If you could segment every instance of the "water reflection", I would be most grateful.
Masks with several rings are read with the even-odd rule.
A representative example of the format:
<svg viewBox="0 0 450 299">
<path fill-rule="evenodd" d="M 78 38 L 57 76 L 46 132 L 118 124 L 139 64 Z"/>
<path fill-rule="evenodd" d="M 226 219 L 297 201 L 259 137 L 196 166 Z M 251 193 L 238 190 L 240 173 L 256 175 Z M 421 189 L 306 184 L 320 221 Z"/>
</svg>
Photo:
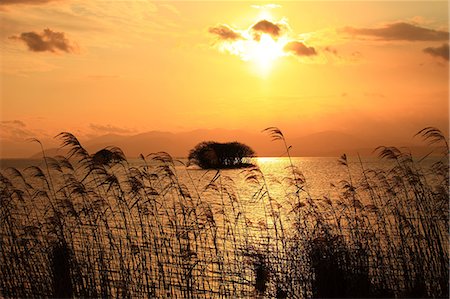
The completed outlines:
<svg viewBox="0 0 450 299">
<path fill-rule="evenodd" d="M 310 298 L 318 290 L 324 291 L 313 274 L 326 281 L 331 274 L 334 278 L 348 275 L 341 283 L 354 290 L 351 278 L 357 276 L 367 279 L 357 283 L 359 287 L 371 284 L 380 289 L 387 280 L 393 287 L 389 291 L 398 293 L 408 288 L 409 273 L 431 277 L 445 277 L 448 254 L 447 217 L 442 212 L 448 201 L 448 180 L 440 181 L 445 188 L 435 189 L 406 164 L 402 178 L 394 172 L 373 171 L 370 178 L 372 186 L 366 187 L 363 166 L 357 161 L 349 161 L 348 169 L 338 164 L 334 158 L 254 158 L 257 168 L 218 170 L 203 170 L 161 158 L 153 161 L 132 160 L 114 164 L 89 164 L 88 156 L 74 168 L 68 167 L 67 161 L 50 160 L 52 170 L 25 169 L 25 177 L 10 169 L 2 171 L 2 191 L 4 203 L 0 208 L 7 221 L 0 223 L 1 245 L 4 249 L 0 266 L 9 284 L 0 285 L 0 290 L 8 297 L 32 297 L 36 291 L 47 296 L 52 293 L 52 278 L 59 272 L 72 277 L 74 297 L 134 297 L 215 298 L 276 296 L 288 293 L 289 297 Z M 305 177 L 305 181 L 293 183 L 291 161 Z M 377 169 L 390 169 L 393 162 L 380 162 L 366 165 Z M 439 280 L 428 279 L 428 284 L 442 294 Z M 49 260 L 70 260 L 69 264 L 61 268 Z M 424 264 L 431 266 L 425 273 L 421 273 Z M 414 255 L 402 256 L 402 252 L 414 252 Z M 31 245 L 39 250 L 27 250 Z M 360 293 L 375 297 L 374 293 Z M 421 261 L 412 259 L 420 255 Z M 412 261 L 402 263 L 405 258 Z"/>
</svg>

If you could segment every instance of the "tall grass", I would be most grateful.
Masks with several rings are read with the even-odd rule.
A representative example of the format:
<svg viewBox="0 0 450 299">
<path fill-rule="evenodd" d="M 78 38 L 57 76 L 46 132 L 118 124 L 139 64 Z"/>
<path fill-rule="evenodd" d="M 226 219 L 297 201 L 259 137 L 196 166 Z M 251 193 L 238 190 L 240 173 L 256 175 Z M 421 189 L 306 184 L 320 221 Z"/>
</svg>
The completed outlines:
<svg viewBox="0 0 450 299">
<path fill-rule="evenodd" d="M 11 167 L 0 172 L 0 295 L 6 297 L 66 297 L 249 298 L 372 297 L 448 297 L 448 142 L 436 128 L 427 128 L 417 133 L 441 151 L 441 158 L 427 169 L 409 153 L 393 147 L 379 147 L 377 151 L 381 159 L 389 161 L 387 169 L 371 169 L 363 161 L 351 162 L 345 154 L 337 161 L 348 174 L 348 178 L 335 184 L 335 190 L 329 197 L 315 198 L 308 190 L 305 177 L 291 159 L 288 143 L 279 128 L 267 128 L 266 132 L 276 141 L 281 141 L 289 161 L 285 180 L 275 183 L 269 180 L 257 166 L 241 171 L 250 199 L 236 190 L 236 183 L 222 171 L 209 171 L 197 176 L 180 162 L 163 152 L 140 157 L 138 165 L 131 164 L 119 148 L 109 147 L 92 154 L 87 152 L 71 133 L 61 133 L 58 137 L 68 152 L 67 156 L 47 157 L 43 151 L 43 164 L 20 170 Z M 279 184 L 286 193 L 282 196 L 274 196 L 272 184 Z M 262 211 L 262 218 L 255 217 L 248 206 Z"/>
</svg>

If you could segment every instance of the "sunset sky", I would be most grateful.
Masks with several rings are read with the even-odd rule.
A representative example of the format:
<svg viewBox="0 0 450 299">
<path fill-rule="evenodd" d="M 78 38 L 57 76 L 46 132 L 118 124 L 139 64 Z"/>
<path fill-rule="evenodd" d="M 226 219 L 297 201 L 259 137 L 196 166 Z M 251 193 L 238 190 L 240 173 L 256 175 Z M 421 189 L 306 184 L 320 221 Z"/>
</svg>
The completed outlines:
<svg viewBox="0 0 450 299">
<path fill-rule="evenodd" d="M 436 126 L 448 132 L 448 2 L 334 1 L 329 2 L 315 1 L 250 2 L 113 0 L 0 0 L 1 73 L 0 77 L 1 105 L 0 141 L 6 149 L 2 156 L 14 156 L 11 150 L 28 138 L 35 137 L 45 140 L 62 131 L 70 131 L 83 138 L 112 133 L 121 134 L 135 134 L 152 130 L 176 132 L 207 128 L 225 128 L 259 132 L 269 126 L 277 126 L 292 137 L 324 131 L 337 131 L 376 139 L 409 137 L 425 126 Z"/>
</svg>

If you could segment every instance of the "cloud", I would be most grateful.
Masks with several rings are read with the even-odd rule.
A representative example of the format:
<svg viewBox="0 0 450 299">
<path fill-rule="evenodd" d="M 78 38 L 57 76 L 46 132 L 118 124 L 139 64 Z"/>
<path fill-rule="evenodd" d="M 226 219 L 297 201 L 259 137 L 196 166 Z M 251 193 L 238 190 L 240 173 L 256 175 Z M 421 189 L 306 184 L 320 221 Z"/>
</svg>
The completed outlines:
<svg viewBox="0 0 450 299">
<path fill-rule="evenodd" d="M 31 131 L 27 129 L 25 123 L 19 120 L 13 120 L 9 121 L 0 121 L 0 139 L 12 141 L 22 141 L 29 138 L 34 137 L 34 135 Z"/>
<path fill-rule="evenodd" d="M 317 53 L 314 47 L 309 47 L 304 44 L 304 43 L 297 41 L 291 41 L 285 45 L 283 49 L 287 52 L 299 56 L 312 56 L 317 55 Z"/>
<path fill-rule="evenodd" d="M 109 79 L 116 79 L 120 77 L 119 75 L 91 75 L 87 76 L 88 78 L 100 80 Z"/>
<path fill-rule="evenodd" d="M 9 126 L 24 127 L 26 126 L 25 123 L 19 120 L 13 120 L 11 121 L 0 121 L 0 125 L 5 126 Z"/>
<path fill-rule="evenodd" d="M 270 9 L 279 8 L 283 6 L 276 4 L 265 4 L 263 5 L 251 5 L 252 8 L 261 9 L 261 10 L 266 9 Z"/>
<path fill-rule="evenodd" d="M 93 130 L 99 133 L 106 134 L 126 134 L 135 132 L 134 130 L 118 127 L 110 125 L 106 125 L 90 124 L 89 127 Z"/>
<path fill-rule="evenodd" d="M 331 53 L 335 55 L 338 55 L 338 53 L 337 49 L 333 48 L 329 46 L 326 46 L 324 49 L 324 51 Z"/>
<path fill-rule="evenodd" d="M 236 40 L 242 39 L 242 38 L 241 34 L 236 31 L 235 31 L 228 26 L 226 25 L 217 25 L 219 26 L 209 28 L 209 33 L 211 33 L 217 35 L 220 39 L 225 40 L 235 41 Z"/>
<path fill-rule="evenodd" d="M 299 36 L 291 36 L 291 31 L 289 25 L 283 20 L 277 22 L 264 19 L 259 19 L 258 21 L 246 29 L 241 30 L 232 28 L 227 25 L 220 25 L 209 28 L 209 33 L 213 34 L 219 37 L 219 42 L 214 45 L 221 51 L 238 56 L 245 61 L 254 61 L 262 65 L 271 61 L 277 58 L 293 55 L 294 56 L 311 57 L 317 55 L 316 48 L 306 45 L 305 40 L 309 38 L 308 36 L 303 37 Z M 336 54 L 338 52 L 330 48 L 329 51 Z"/>
<path fill-rule="evenodd" d="M 410 41 L 445 41 L 449 39 L 449 33 L 445 31 L 436 30 L 422 27 L 416 25 L 403 22 L 398 22 L 396 23 L 388 24 L 383 27 L 373 28 L 361 28 L 347 27 L 342 30 L 345 34 L 346 33 L 354 35 L 359 35 L 370 36 L 378 38 L 382 40 L 387 40 L 391 41 L 395 40 Z"/>
<path fill-rule="evenodd" d="M 365 91 L 364 96 L 372 98 L 385 98 L 386 96 L 384 94 L 376 92 L 366 92 Z"/>
<path fill-rule="evenodd" d="M 448 61 L 449 59 L 449 45 L 450 44 L 447 43 L 443 44 L 439 47 L 428 47 L 422 50 L 426 53 L 431 55 L 431 56 L 443 58 L 443 59 Z"/>
<path fill-rule="evenodd" d="M 49 3 L 47 2 L 59 1 L 57 0 L 1 0 L 0 2 L 0 6 L 2 5 L 6 5 L 25 4 L 30 4 L 35 5 Z"/>
<path fill-rule="evenodd" d="M 44 52 L 46 51 L 55 53 L 60 51 L 68 53 L 72 53 L 76 51 L 77 47 L 65 37 L 65 32 L 56 32 L 49 29 L 44 29 L 43 33 L 31 32 L 26 32 L 22 33 L 18 36 L 11 36 L 10 39 L 23 41 L 27 45 L 29 50 L 35 52 Z"/>
<path fill-rule="evenodd" d="M 266 20 L 262 20 L 254 24 L 251 28 L 252 30 L 258 33 L 263 33 L 268 34 L 275 38 L 279 37 L 281 33 L 281 26 L 279 25 Z M 256 39 L 259 39 L 259 35 L 256 35 Z"/>
</svg>

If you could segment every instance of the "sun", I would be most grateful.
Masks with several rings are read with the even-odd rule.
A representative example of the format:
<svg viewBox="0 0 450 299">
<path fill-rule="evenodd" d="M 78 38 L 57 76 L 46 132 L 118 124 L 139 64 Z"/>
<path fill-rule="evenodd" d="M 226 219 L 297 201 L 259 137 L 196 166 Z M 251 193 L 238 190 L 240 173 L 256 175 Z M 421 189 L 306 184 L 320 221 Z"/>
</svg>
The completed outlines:
<svg viewBox="0 0 450 299">
<path fill-rule="evenodd" d="M 273 19 L 268 11 L 262 11 L 256 21 L 246 30 L 239 30 L 225 24 L 218 25 L 209 29 L 209 32 L 217 36 L 218 42 L 217 44 L 220 51 L 232 54 L 240 57 L 243 61 L 250 62 L 255 68 L 256 72 L 265 76 L 269 73 L 276 60 L 282 57 L 290 54 L 286 49 L 286 45 L 293 41 L 290 37 L 290 28 L 285 19 L 277 21 Z"/>
<path fill-rule="evenodd" d="M 284 42 L 279 39 L 275 40 L 273 37 L 268 34 L 262 34 L 258 40 L 253 40 L 249 42 L 247 51 L 247 59 L 255 63 L 255 64 L 261 71 L 266 72 L 270 69 L 275 61 L 279 58 L 285 55 L 285 53 L 283 50 Z"/>
<path fill-rule="evenodd" d="M 289 41 L 287 37 L 283 36 L 275 38 L 269 34 L 263 33 L 256 38 L 250 34 L 244 34 L 244 39 L 231 42 L 233 43 L 223 43 L 221 46 L 221 50 L 239 56 L 243 61 L 252 62 L 258 72 L 265 75 L 270 71 L 276 60 L 287 55 L 284 49 L 285 45 Z"/>
</svg>

